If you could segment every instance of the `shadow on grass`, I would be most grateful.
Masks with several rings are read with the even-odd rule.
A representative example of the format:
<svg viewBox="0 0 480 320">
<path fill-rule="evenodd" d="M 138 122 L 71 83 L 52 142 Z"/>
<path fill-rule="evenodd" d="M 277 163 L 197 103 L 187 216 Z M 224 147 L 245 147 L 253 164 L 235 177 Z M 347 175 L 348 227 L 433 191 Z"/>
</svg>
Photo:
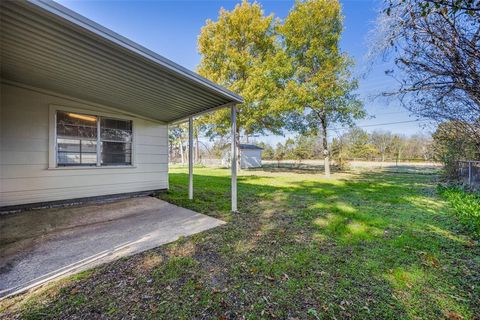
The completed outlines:
<svg viewBox="0 0 480 320">
<path fill-rule="evenodd" d="M 324 173 L 324 165 L 319 165 L 300 163 L 283 163 L 279 164 L 269 163 L 267 164 L 263 164 L 261 168 L 250 168 L 245 171 L 272 172 L 284 172 L 300 174 L 320 174 Z M 334 164 L 330 166 L 331 172 L 338 172 L 337 168 Z"/>
<path fill-rule="evenodd" d="M 283 273 L 291 273 L 295 268 L 312 271 L 307 275 L 298 276 L 310 280 L 309 285 L 337 297 L 341 296 L 347 301 L 352 300 L 351 292 L 355 292 L 353 300 L 381 299 L 382 303 L 391 306 L 378 312 L 379 316 L 404 314 L 408 316 L 427 315 L 434 317 L 445 316 L 445 312 L 473 314 L 465 311 L 465 304 L 474 310 L 479 309 L 466 293 L 472 291 L 468 280 L 445 272 L 445 268 L 457 269 L 456 260 L 450 255 L 461 256 L 468 244 L 468 238 L 459 233 L 458 225 L 435 195 L 432 186 L 432 176 L 414 175 L 407 173 L 383 172 L 363 172 L 342 180 L 330 180 L 299 179 L 277 184 L 276 177 L 254 176 L 240 177 L 238 186 L 241 215 L 232 217 L 228 212 L 229 202 L 229 177 L 217 177 L 199 174 L 196 178 L 196 187 L 200 196 L 191 203 L 183 201 L 183 187 L 187 181 L 187 174 L 177 173 L 170 175 L 175 188 L 165 199 L 231 221 L 233 225 L 242 221 L 243 235 L 246 239 L 239 240 L 232 254 L 250 252 L 277 255 L 277 250 L 291 252 L 284 258 L 275 258 L 266 263 L 264 273 L 279 276 Z M 332 291 L 319 287 L 317 275 L 327 269 L 340 278 L 325 285 L 335 287 Z M 288 262 L 297 252 L 302 252 L 313 260 L 321 258 L 326 263 Z M 465 296 L 457 299 L 441 294 L 442 290 L 449 290 L 456 287 L 454 297 Z M 475 248 L 464 253 L 470 258 L 479 250 Z M 299 293 L 303 294 L 304 282 L 299 288 Z M 344 288 L 348 294 L 342 294 L 339 286 Z M 286 293 L 282 288 L 278 295 Z M 372 308 L 361 303 L 361 307 Z"/>
<path fill-rule="evenodd" d="M 188 178 L 187 173 L 170 173 L 170 191 L 159 195 L 164 200 L 228 221 L 226 225 L 100 268 L 91 276 L 69 285 L 48 301 L 24 311 L 24 315 L 49 314 L 65 317 L 82 314 L 107 314 L 117 318 L 123 316 L 185 318 L 354 318 L 371 319 L 464 317 L 471 318 L 480 313 L 477 301 L 480 297 L 478 288 L 472 286 L 480 277 L 479 249 L 458 231 L 456 222 L 435 195 L 431 176 L 405 174 L 364 172 L 338 179 L 326 179 L 313 175 L 286 176 L 260 172 L 256 175 L 239 176 L 238 190 L 240 214 L 230 214 L 230 180 L 227 170 L 198 169 L 194 177 L 194 201 L 187 200 Z M 83 298 L 72 304 L 72 289 Z"/>
</svg>

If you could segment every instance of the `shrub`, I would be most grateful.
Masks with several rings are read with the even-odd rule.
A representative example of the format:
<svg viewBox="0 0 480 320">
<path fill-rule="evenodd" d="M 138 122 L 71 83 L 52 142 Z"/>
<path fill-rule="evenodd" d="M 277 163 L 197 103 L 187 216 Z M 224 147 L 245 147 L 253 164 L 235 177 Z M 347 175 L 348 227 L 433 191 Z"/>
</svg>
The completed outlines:
<svg viewBox="0 0 480 320">
<path fill-rule="evenodd" d="M 463 225 L 465 226 L 468 231 L 474 234 L 477 238 L 480 237 L 480 193 L 468 193 L 459 187 L 443 187 L 439 187 L 439 192 L 451 205 L 455 211 Z"/>
<path fill-rule="evenodd" d="M 433 140 L 433 148 L 436 160 L 441 161 L 444 165 L 446 177 L 451 181 L 458 179 L 458 160 L 480 160 L 480 145 L 474 135 L 471 134 L 468 130 L 469 126 L 462 122 L 458 121 L 452 121 L 439 124 L 436 132 L 432 134 Z"/>
</svg>

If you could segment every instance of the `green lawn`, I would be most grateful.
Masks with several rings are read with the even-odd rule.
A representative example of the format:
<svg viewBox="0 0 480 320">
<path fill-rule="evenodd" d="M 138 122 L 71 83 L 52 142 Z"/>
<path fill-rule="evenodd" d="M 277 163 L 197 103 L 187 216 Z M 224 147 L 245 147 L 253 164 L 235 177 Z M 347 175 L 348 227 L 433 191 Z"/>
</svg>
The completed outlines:
<svg viewBox="0 0 480 320">
<path fill-rule="evenodd" d="M 226 225 L 129 258 L 124 259 L 58 282 L 36 292 L 1 302 L 5 317 L 21 316 L 28 319 L 64 318 L 68 317 L 93 318 L 100 316 L 118 318 L 175 318 L 252 319 L 268 318 L 313 319 L 351 318 L 362 319 L 478 319 L 480 312 L 480 246 L 445 202 L 436 193 L 436 176 L 409 173 L 363 172 L 336 175 L 328 180 L 318 174 L 304 173 L 249 171 L 239 176 L 239 214 L 230 214 L 229 170 L 195 168 L 195 201 L 187 200 L 187 169 L 173 168 L 170 175 L 170 192 L 159 195 L 162 199 L 228 221 Z"/>
</svg>

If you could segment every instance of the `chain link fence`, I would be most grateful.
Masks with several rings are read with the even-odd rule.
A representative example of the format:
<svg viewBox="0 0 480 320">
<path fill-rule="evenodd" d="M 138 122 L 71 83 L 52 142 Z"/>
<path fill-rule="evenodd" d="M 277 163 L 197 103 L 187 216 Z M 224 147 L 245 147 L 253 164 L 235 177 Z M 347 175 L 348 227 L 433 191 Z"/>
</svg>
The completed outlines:
<svg viewBox="0 0 480 320">
<path fill-rule="evenodd" d="M 458 168 L 457 172 L 459 180 L 469 187 L 474 190 L 480 190 L 480 161 L 462 160 L 464 161 L 458 161 Z"/>
</svg>

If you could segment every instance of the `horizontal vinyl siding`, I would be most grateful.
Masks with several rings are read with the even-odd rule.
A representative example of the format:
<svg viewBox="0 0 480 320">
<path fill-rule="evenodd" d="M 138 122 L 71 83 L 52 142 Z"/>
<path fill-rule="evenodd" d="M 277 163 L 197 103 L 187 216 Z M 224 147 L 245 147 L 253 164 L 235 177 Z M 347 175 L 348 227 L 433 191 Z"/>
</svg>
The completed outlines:
<svg viewBox="0 0 480 320">
<path fill-rule="evenodd" d="M 148 173 L 167 172 L 167 166 L 159 166 L 156 164 L 145 164 L 140 166 L 138 165 L 134 168 L 121 167 L 115 168 L 84 168 L 75 170 L 67 169 L 46 169 L 46 165 L 4 165 L 0 173 L 0 179 L 4 180 L 7 179 L 30 178 L 35 178 L 42 177 L 49 178 L 62 176 L 63 177 L 71 177 L 89 175 L 94 175 L 98 176 L 116 174 Z"/>
<path fill-rule="evenodd" d="M 148 145 L 140 144 L 142 145 L 137 144 L 136 149 L 137 154 L 142 154 L 163 155 L 167 154 L 167 145 Z"/>
<path fill-rule="evenodd" d="M 48 139 L 36 138 L 21 138 L 7 137 L 3 140 L 2 149 L 3 153 L 14 152 L 25 152 L 26 149 L 29 152 L 48 152 Z"/>
<path fill-rule="evenodd" d="M 47 166 L 48 164 L 48 152 L 20 151 L 4 151 L 2 148 L 2 153 L 0 157 L 0 162 L 1 160 L 2 165 L 19 164 L 25 165 L 36 164 L 41 164 Z M 7 139 L 9 138 L 4 138 Z"/>
<path fill-rule="evenodd" d="M 136 161 L 137 165 L 150 164 L 163 164 L 161 165 L 167 164 L 168 159 L 168 155 L 166 154 L 161 155 L 155 154 L 141 154 L 137 153 L 136 156 Z"/>
<path fill-rule="evenodd" d="M 143 181 L 140 183 L 132 183 L 116 185 L 105 185 L 81 187 L 59 189 L 54 192 L 47 192 L 40 190 L 25 192 L 17 192 L 11 193 L 3 196 L 8 198 L 9 202 L 4 205 L 14 205 L 52 201 L 89 197 L 123 193 L 132 192 L 136 192 L 162 189 L 166 188 L 166 181 Z"/>
<path fill-rule="evenodd" d="M 13 139 L 21 138 L 25 139 L 25 138 L 48 139 L 48 120 L 46 124 L 39 123 L 43 120 L 34 117 L 27 116 L 23 118 L 24 123 L 10 122 L 2 119 L 2 135 L 6 138 L 15 138 Z"/>
<path fill-rule="evenodd" d="M 106 174 L 102 176 L 87 175 L 68 177 L 61 176 L 55 177 L 26 178 L 10 179 L 2 188 L 2 192 L 5 193 L 21 191 L 47 190 L 56 190 L 60 184 L 64 188 L 71 188 L 87 186 L 112 185 L 126 183 L 140 183 L 148 180 L 159 181 L 164 179 L 164 173 L 149 173 L 123 172 L 125 173 L 110 174 Z"/>
<path fill-rule="evenodd" d="M 0 119 L 0 206 L 15 205 L 122 193 L 164 189 L 168 187 L 168 126 L 133 117 L 134 137 L 135 141 L 134 156 L 135 162 L 133 167 L 69 168 L 49 169 L 49 106 L 53 105 L 84 109 L 115 114 L 110 111 L 82 104 L 72 100 L 65 99 L 10 85 L 2 84 Z"/>
<path fill-rule="evenodd" d="M 47 169 L 45 165 L 5 165 L 0 173 L 0 179 L 4 180 L 7 179 L 30 178 L 36 178 L 41 177 L 50 178 L 62 176 L 63 177 L 71 177 L 89 175 L 89 176 L 94 175 L 98 176 L 116 174 L 150 173 L 167 172 L 167 166 L 159 166 L 156 164 L 145 164 L 138 167 L 138 165 L 134 168 L 121 167 L 115 168 L 84 168 L 76 170 L 66 169 L 55 169 L 51 170 Z"/>
<path fill-rule="evenodd" d="M 167 141 L 168 139 L 166 135 L 164 136 L 152 136 L 139 134 L 136 136 L 138 144 L 145 145 L 161 146 L 165 146 L 167 145 Z"/>
</svg>

